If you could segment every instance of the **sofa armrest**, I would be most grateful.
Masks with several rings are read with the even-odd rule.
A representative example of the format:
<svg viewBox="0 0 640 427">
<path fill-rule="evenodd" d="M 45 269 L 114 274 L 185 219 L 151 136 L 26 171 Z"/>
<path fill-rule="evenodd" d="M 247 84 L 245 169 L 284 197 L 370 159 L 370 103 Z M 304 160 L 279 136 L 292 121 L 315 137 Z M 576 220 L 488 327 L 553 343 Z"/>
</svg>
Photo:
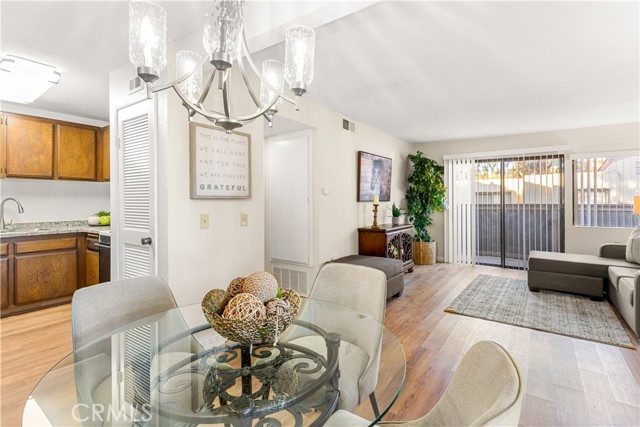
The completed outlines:
<svg viewBox="0 0 640 427">
<path fill-rule="evenodd" d="M 620 259 L 625 259 L 626 251 L 626 243 L 611 243 L 609 244 L 605 244 L 599 247 L 599 257 L 611 258 Z"/>
</svg>

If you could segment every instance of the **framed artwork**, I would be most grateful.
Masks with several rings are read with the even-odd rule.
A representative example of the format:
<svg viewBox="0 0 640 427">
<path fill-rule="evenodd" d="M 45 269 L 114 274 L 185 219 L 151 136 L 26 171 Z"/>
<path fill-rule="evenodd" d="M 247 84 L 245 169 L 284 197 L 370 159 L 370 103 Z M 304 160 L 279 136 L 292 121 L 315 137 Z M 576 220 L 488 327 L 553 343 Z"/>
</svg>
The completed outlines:
<svg viewBox="0 0 640 427">
<path fill-rule="evenodd" d="M 372 202 L 374 199 L 374 195 L 378 195 L 380 201 L 390 201 L 391 182 L 392 170 L 392 160 L 386 157 L 380 156 L 362 151 L 358 151 L 358 189 L 357 202 Z"/>
<path fill-rule="evenodd" d="M 235 132 L 228 134 L 222 129 L 214 126 L 191 122 L 190 127 L 190 199 L 210 198 L 215 199 L 251 199 L 251 165 L 250 134 Z"/>
</svg>

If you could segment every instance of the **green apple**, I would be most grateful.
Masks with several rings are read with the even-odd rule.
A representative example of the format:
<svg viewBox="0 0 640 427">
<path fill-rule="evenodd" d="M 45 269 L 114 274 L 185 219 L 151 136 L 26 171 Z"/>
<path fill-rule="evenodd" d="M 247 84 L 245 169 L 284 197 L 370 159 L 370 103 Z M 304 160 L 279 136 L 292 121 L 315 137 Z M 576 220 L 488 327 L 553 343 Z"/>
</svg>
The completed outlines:
<svg viewBox="0 0 640 427">
<path fill-rule="evenodd" d="M 100 219 L 100 224 L 103 225 L 109 225 L 110 223 L 110 216 L 101 216 Z"/>
</svg>

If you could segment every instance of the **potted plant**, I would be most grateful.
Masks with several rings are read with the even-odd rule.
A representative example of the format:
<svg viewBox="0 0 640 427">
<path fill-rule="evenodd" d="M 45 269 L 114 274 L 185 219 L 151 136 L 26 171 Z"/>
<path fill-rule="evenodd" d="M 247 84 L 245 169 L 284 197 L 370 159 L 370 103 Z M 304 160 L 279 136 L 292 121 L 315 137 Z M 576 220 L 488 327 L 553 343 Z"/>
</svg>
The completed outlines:
<svg viewBox="0 0 640 427">
<path fill-rule="evenodd" d="M 393 202 L 392 207 L 392 225 L 398 225 L 401 213 L 399 208 Z"/>
<path fill-rule="evenodd" d="M 435 264 L 436 256 L 436 243 L 428 233 L 428 228 L 432 223 L 432 214 L 437 211 L 443 211 L 446 206 L 446 188 L 444 184 L 444 167 L 431 159 L 424 157 L 422 152 L 418 151 L 417 154 L 407 156 L 412 164 L 412 169 L 408 179 L 408 189 L 406 194 L 407 204 L 407 213 L 410 221 L 414 226 L 413 260 L 418 265 Z"/>
</svg>

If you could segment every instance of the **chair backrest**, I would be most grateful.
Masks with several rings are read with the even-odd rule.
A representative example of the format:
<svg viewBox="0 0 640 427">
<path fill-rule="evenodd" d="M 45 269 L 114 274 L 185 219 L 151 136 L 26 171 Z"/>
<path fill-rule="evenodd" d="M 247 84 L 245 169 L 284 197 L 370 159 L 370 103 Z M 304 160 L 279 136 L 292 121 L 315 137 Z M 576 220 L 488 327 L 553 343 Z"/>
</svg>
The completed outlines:
<svg viewBox="0 0 640 427">
<path fill-rule="evenodd" d="M 176 302 L 167 283 L 161 278 L 154 276 L 139 277 L 104 283 L 80 289 L 74 293 L 72 300 L 72 334 L 74 351 L 107 333 L 128 323 L 175 308 Z"/>
<path fill-rule="evenodd" d="M 382 271 L 369 267 L 340 263 L 328 263 L 322 267 L 316 278 L 310 295 L 311 299 L 332 303 L 348 307 L 356 312 L 368 315 L 371 319 L 359 316 L 352 321 L 338 313 L 327 312 L 325 317 L 319 326 L 340 334 L 342 340 L 350 342 L 363 350 L 369 357 L 368 363 L 358 380 L 359 404 L 373 391 L 377 383 L 383 330 L 384 314 L 386 303 L 386 292 L 387 281 L 386 276 Z M 336 308 L 332 307 L 328 311 Z"/>
<path fill-rule="evenodd" d="M 361 313 L 366 314 L 383 324 L 386 299 L 386 275 L 381 271 L 370 267 L 341 263 L 327 263 L 320 270 L 315 280 L 309 298 L 347 306 Z"/>
<path fill-rule="evenodd" d="M 444 394 L 431 411 L 416 424 L 423 426 L 437 425 L 442 426 L 517 426 L 519 421 L 523 392 L 523 385 L 520 372 L 515 362 L 509 353 L 497 343 L 489 341 L 480 341 L 470 348 L 463 358 L 458 368 L 455 372 Z"/>
</svg>

